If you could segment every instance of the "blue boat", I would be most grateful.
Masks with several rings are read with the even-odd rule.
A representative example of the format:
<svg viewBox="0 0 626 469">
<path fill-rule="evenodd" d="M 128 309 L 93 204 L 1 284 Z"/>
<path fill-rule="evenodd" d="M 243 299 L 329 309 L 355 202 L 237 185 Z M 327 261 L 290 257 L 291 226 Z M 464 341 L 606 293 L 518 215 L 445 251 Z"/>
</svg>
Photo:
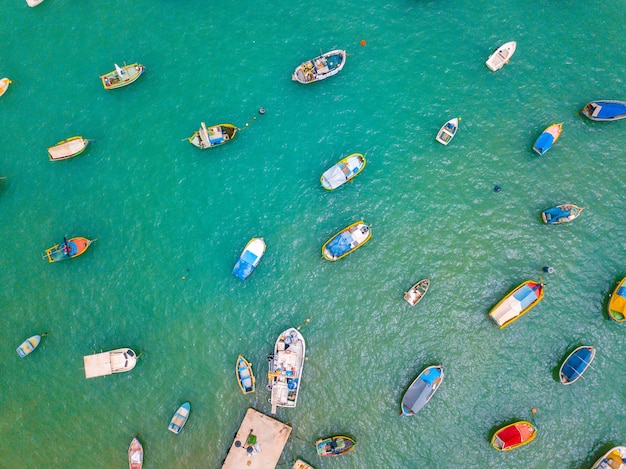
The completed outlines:
<svg viewBox="0 0 626 469">
<path fill-rule="evenodd" d="M 437 366 L 430 366 L 423 370 L 413 382 L 405 393 L 402 400 L 401 407 L 401 416 L 410 416 L 422 409 L 432 397 L 439 387 L 444 378 L 443 367 L 439 365 Z"/>
<path fill-rule="evenodd" d="M 28 355 L 34 351 L 38 346 L 40 342 L 42 337 L 48 334 L 46 333 L 39 335 L 35 335 L 28 338 L 16 349 L 17 354 L 22 358 Z"/>
<path fill-rule="evenodd" d="M 266 249 L 266 245 L 263 238 L 252 238 L 247 244 L 235 265 L 232 272 L 234 275 L 244 281 L 253 271 L 259 263 Z"/>
<path fill-rule="evenodd" d="M 365 224 L 363 219 L 350 225 L 334 235 L 322 246 L 322 256 L 328 260 L 335 261 L 347 255 L 365 244 L 371 237 L 371 231 L 368 225 Z"/>
<path fill-rule="evenodd" d="M 626 102 L 614 100 L 600 100 L 598 101 L 593 101 L 587 104 L 581 111 L 584 116 L 592 120 L 599 121 L 612 121 L 626 118 Z"/>
<path fill-rule="evenodd" d="M 572 221 L 580 215 L 584 209 L 573 204 L 563 204 L 547 209 L 542 212 L 542 220 L 547 224 L 559 224 Z"/>
<path fill-rule="evenodd" d="M 179 407 L 174 415 L 171 420 L 168 426 L 168 430 L 178 435 L 182 430 L 188 419 L 190 412 L 190 402 L 185 402 Z"/>
<path fill-rule="evenodd" d="M 558 140 L 562 131 L 562 123 L 557 124 L 555 123 L 546 128 L 536 140 L 533 146 L 533 150 L 540 155 L 542 155 L 551 148 L 554 143 Z"/>
<path fill-rule="evenodd" d="M 576 349 L 566 358 L 561 367 L 559 373 L 561 383 L 568 385 L 578 380 L 590 365 L 595 356 L 596 350 L 591 346 L 581 346 Z"/>
</svg>

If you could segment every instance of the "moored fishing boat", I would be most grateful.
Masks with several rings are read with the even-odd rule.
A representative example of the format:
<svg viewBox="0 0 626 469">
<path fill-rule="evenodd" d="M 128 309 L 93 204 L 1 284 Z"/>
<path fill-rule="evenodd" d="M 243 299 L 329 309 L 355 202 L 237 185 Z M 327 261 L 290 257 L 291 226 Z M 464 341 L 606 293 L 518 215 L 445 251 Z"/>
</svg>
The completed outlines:
<svg viewBox="0 0 626 469">
<path fill-rule="evenodd" d="M 343 229 L 331 237 L 322 247 L 322 256 L 328 260 L 335 261 L 346 256 L 366 243 L 371 238 L 372 234 L 369 226 L 365 224 L 363 220 L 360 220 Z"/>
<path fill-rule="evenodd" d="M 401 416 L 410 416 L 421 410 L 429 401 L 438 389 L 444 378 L 443 366 L 439 365 L 426 367 L 415 379 L 411 384 L 403 396 L 401 404 Z"/>
<path fill-rule="evenodd" d="M 243 394 L 253 393 L 255 390 L 255 378 L 252 369 L 252 365 L 241 355 L 237 356 L 236 370 L 236 374 L 238 381 L 239 386 Z"/>
<path fill-rule="evenodd" d="M 292 469 L 314 469 L 313 466 L 310 465 L 301 459 L 297 459 L 294 463 Z"/>
<path fill-rule="evenodd" d="M 595 462 L 591 469 L 626 469 L 626 446 L 617 446 L 612 448 L 600 458 Z"/>
<path fill-rule="evenodd" d="M 64 242 L 55 245 L 45 250 L 43 254 L 44 259 L 46 259 L 50 262 L 58 262 L 70 259 L 82 255 L 95 240 L 90 240 L 84 237 L 73 237 L 68 240 L 64 238 Z"/>
<path fill-rule="evenodd" d="M 610 319 L 618 322 L 622 322 L 626 321 L 626 277 L 624 277 L 618 284 L 616 288 L 610 298 L 607 308 Z"/>
<path fill-rule="evenodd" d="M 562 384 L 568 385 L 573 383 L 579 379 L 590 365 L 594 358 L 596 351 L 594 347 L 590 346 L 580 346 L 570 353 L 561 366 L 559 372 L 559 377 Z"/>
<path fill-rule="evenodd" d="M 366 164 L 366 160 L 363 154 L 359 153 L 354 153 L 342 159 L 322 174 L 320 181 L 323 187 L 328 190 L 333 190 L 350 181 L 363 170 Z"/>
<path fill-rule="evenodd" d="M 527 280 L 509 293 L 489 312 L 489 316 L 501 329 L 518 319 L 539 303 L 543 299 L 544 291 L 544 283 Z"/>
<path fill-rule="evenodd" d="M 127 372 L 131 370 L 135 367 L 137 359 L 136 353 L 131 348 L 121 348 L 105 352 L 84 356 L 84 365 L 85 375 L 87 379 L 95 377 L 106 376 L 115 373 Z"/>
<path fill-rule="evenodd" d="M 39 335 L 34 335 L 28 338 L 24 341 L 17 347 L 16 351 L 18 355 L 22 358 L 28 355 L 34 351 L 39 345 L 42 337 L 46 336 L 48 334 L 46 333 Z"/>
<path fill-rule="evenodd" d="M 509 451 L 529 443 L 536 437 L 536 427 L 528 421 L 519 421 L 518 422 L 508 425 L 498 430 L 492 437 L 491 443 L 494 448 L 500 451 Z"/>
<path fill-rule="evenodd" d="M 506 64 L 508 63 L 511 57 L 514 53 L 516 49 L 516 41 L 512 41 L 504 44 L 497 49 L 494 53 L 490 55 L 486 62 L 487 67 L 491 70 L 496 71 L 502 68 Z"/>
<path fill-rule="evenodd" d="M 234 139 L 239 129 L 231 124 L 220 124 L 207 128 L 205 123 L 201 122 L 200 129 L 192 134 L 188 139 L 190 143 L 200 149 L 204 149 L 216 147 L 226 143 Z"/>
<path fill-rule="evenodd" d="M 143 448 L 140 442 L 137 437 L 134 437 L 131 442 L 128 451 L 129 469 L 141 469 L 143 465 Z"/>
<path fill-rule="evenodd" d="M 577 218 L 582 212 L 585 209 L 573 204 L 562 204 L 550 208 L 543 211 L 541 215 L 543 222 L 547 224 L 554 225 L 569 222 Z"/>
<path fill-rule="evenodd" d="M 105 74 L 100 76 L 103 85 L 105 89 L 113 89 L 122 87 L 130 84 L 137 80 L 145 71 L 145 67 L 137 62 L 129 65 L 120 66 L 114 63 L 114 70 Z"/>
<path fill-rule="evenodd" d="M 460 118 L 454 118 L 447 121 L 440 129 L 436 137 L 436 141 L 444 145 L 448 145 L 455 135 L 457 131 L 459 126 L 459 122 Z"/>
<path fill-rule="evenodd" d="M 5 77 L 5 78 L 0 79 L 0 97 L 5 94 L 10 84 L 12 84 L 12 81 L 8 78 Z"/>
<path fill-rule="evenodd" d="M 533 151 L 540 155 L 542 155 L 549 150 L 552 146 L 559 138 L 561 134 L 562 130 L 562 123 L 555 123 L 546 128 L 540 135 L 535 142 L 533 146 Z"/>
<path fill-rule="evenodd" d="M 271 392 L 271 396 L 270 400 L 272 407 L 272 413 L 276 413 L 276 407 L 296 408 L 298 397 L 302 382 L 302 376 L 306 350 L 306 346 L 305 341 L 301 333 L 295 328 L 289 328 L 280 334 L 275 344 L 273 356 L 272 354 L 268 360 L 269 369 L 268 374 L 268 388 Z"/>
<path fill-rule="evenodd" d="M 75 136 L 59 142 L 53 146 L 48 148 L 49 159 L 52 161 L 57 161 L 71 158 L 81 154 L 92 141 L 93 140 L 86 139 L 81 136 Z"/>
<path fill-rule="evenodd" d="M 316 440 L 316 448 L 318 456 L 337 456 L 346 454 L 354 450 L 357 443 L 353 438 L 347 436 L 340 435 Z"/>
<path fill-rule="evenodd" d="M 404 293 L 404 299 L 412 306 L 414 306 L 421 300 L 428 290 L 430 285 L 430 281 L 428 279 L 424 279 L 419 281 L 414 285 L 408 291 Z"/>
<path fill-rule="evenodd" d="M 614 100 L 600 100 L 589 102 L 580 112 L 586 117 L 592 120 L 599 121 L 609 121 L 618 120 L 626 118 L 626 102 Z"/>
<path fill-rule="evenodd" d="M 344 67 L 347 55 L 345 50 L 332 50 L 303 63 L 296 67 L 291 79 L 303 84 L 306 84 L 325 79 L 338 73 Z"/>
<path fill-rule="evenodd" d="M 266 250 L 266 244 L 263 238 L 252 238 L 247 244 L 243 250 L 231 273 L 243 281 L 249 276 L 258 265 Z"/>
<path fill-rule="evenodd" d="M 176 434 L 180 433 L 187 422 L 190 412 L 190 402 L 185 402 L 179 407 L 173 416 L 168 426 L 168 430 Z"/>
</svg>

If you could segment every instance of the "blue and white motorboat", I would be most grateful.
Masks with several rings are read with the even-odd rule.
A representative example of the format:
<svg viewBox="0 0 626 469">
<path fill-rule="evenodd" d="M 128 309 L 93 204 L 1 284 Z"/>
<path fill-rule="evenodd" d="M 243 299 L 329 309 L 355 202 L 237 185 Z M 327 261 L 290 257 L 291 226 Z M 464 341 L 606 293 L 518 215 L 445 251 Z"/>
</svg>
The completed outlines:
<svg viewBox="0 0 626 469">
<path fill-rule="evenodd" d="M 443 368 L 440 364 L 435 366 L 430 366 L 423 370 L 412 383 L 402 398 L 401 411 L 401 416 L 409 416 L 415 414 L 426 405 L 438 389 L 444 378 Z"/>
<path fill-rule="evenodd" d="M 546 128 L 540 135 L 535 142 L 533 146 L 533 151 L 540 155 L 542 155 L 550 149 L 553 145 L 559 138 L 561 134 L 562 130 L 562 123 L 555 123 Z"/>
<path fill-rule="evenodd" d="M 256 268 L 264 254 L 266 247 L 266 245 L 263 238 L 252 238 L 245 247 L 234 267 L 232 272 L 232 274 L 244 281 L 253 271 Z"/>
<path fill-rule="evenodd" d="M 626 102 L 614 100 L 601 100 L 589 102 L 580 112 L 586 117 L 592 120 L 599 121 L 612 121 L 626 118 Z"/>
</svg>

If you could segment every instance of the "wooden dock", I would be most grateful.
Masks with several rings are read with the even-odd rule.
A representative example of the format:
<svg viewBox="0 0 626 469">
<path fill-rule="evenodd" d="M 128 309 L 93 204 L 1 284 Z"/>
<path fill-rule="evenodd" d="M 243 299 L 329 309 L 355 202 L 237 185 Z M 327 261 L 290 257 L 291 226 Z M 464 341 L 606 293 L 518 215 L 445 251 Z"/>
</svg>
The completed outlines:
<svg viewBox="0 0 626 469">
<path fill-rule="evenodd" d="M 271 469 L 275 468 L 280 458 L 281 454 L 291 432 L 291 427 L 249 407 L 223 464 L 222 469 Z"/>
</svg>

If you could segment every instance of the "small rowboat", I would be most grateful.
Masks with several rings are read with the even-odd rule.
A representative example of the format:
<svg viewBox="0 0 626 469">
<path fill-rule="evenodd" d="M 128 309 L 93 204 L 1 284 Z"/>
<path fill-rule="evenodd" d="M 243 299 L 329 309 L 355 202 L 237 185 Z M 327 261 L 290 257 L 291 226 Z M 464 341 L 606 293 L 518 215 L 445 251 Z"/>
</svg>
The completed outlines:
<svg viewBox="0 0 626 469">
<path fill-rule="evenodd" d="M 301 459 L 297 459 L 294 463 L 292 469 L 314 469 L 313 466 L 310 465 Z"/>
<path fill-rule="evenodd" d="M 16 349 L 17 354 L 22 358 L 28 355 L 34 351 L 38 346 L 40 342 L 42 337 L 48 334 L 46 333 L 39 335 L 35 335 L 28 338 Z"/>
<path fill-rule="evenodd" d="M 231 124 L 220 124 L 207 128 L 204 122 L 201 122 L 201 126 L 199 130 L 194 133 L 188 139 L 190 143 L 198 148 L 203 149 L 212 148 L 226 143 L 235 138 L 238 128 Z"/>
<path fill-rule="evenodd" d="M 59 142 L 53 146 L 48 148 L 49 159 L 52 161 L 62 160 L 71 158 L 81 154 L 92 140 L 85 139 L 81 136 L 75 136 Z"/>
<path fill-rule="evenodd" d="M 104 89 L 114 89 L 129 85 L 138 79 L 145 71 L 145 67 L 137 63 L 126 65 L 121 67 L 116 64 L 114 64 L 115 69 L 112 71 L 100 76 Z"/>
<path fill-rule="evenodd" d="M 0 96 L 4 95 L 8 88 L 11 83 L 12 85 L 12 81 L 8 78 L 5 77 L 5 78 L 0 79 Z"/>
<path fill-rule="evenodd" d="M 63 243 L 57 244 L 46 250 L 43 255 L 44 259 L 46 259 L 50 262 L 58 262 L 77 257 L 83 254 L 94 241 L 83 237 L 75 237 L 68 240 L 64 239 Z"/>
<path fill-rule="evenodd" d="M 489 316 L 501 329 L 518 319 L 539 303 L 543 299 L 544 291 L 544 286 L 543 282 L 537 282 L 529 280 L 521 284 L 508 294 L 489 312 Z"/>
<path fill-rule="evenodd" d="M 506 43 L 501 46 L 491 55 L 489 57 L 486 62 L 487 67 L 492 71 L 496 71 L 502 68 L 506 64 L 508 63 L 511 57 L 514 53 L 516 49 L 516 41 L 512 41 Z"/>
<path fill-rule="evenodd" d="M 168 426 L 168 430 L 178 435 L 183 429 L 188 419 L 190 412 L 190 402 L 185 402 L 178 408 L 171 420 Z"/>
<path fill-rule="evenodd" d="M 234 267 L 232 272 L 232 274 L 244 281 L 253 271 L 258 265 L 266 249 L 266 244 L 262 238 L 252 238 L 246 245 Z"/>
<path fill-rule="evenodd" d="M 322 247 L 322 256 L 328 260 L 335 261 L 346 256 L 366 243 L 370 239 L 372 234 L 369 226 L 365 224 L 363 220 L 360 220 L 343 229 L 331 237 Z"/>
<path fill-rule="evenodd" d="M 528 421 L 519 421 L 517 422 L 506 426 L 497 431 L 492 438 L 491 443 L 494 448 L 500 451 L 509 451 L 524 445 L 532 441 L 536 436 L 536 427 Z"/>
<path fill-rule="evenodd" d="M 608 306 L 608 311 L 609 317 L 613 320 L 618 322 L 622 322 L 626 321 L 626 277 L 621 280 L 614 291 L 609 301 Z"/>
<path fill-rule="evenodd" d="M 453 118 L 445 123 L 441 128 L 438 133 L 435 140 L 444 145 L 448 145 L 455 135 L 458 129 L 459 123 L 460 118 Z"/>
<path fill-rule="evenodd" d="M 415 306 L 423 297 L 428 290 L 431 282 L 427 279 L 423 279 L 418 282 L 408 291 L 404 293 L 404 298 L 411 306 Z"/>
<path fill-rule="evenodd" d="M 554 225 L 569 222 L 577 218 L 582 212 L 584 208 L 571 204 L 563 204 L 547 209 L 542 212 L 542 220 L 547 224 Z"/>
<path fill-rule="evenodd" d="M 303 63 L 296 67 L 291 79 L 303 84 L 306 84 L 322 80 L 339 73 L 345 65 L 346 59 L 346 50 L 332 50 Z"/>
<path fill-rule="evenodd" d="M 594 358 L 596 351 L 594 347 L 590 346 L 580 346 L 570 353 L 561 366 L 559 373 L 559 377 L 562 384 L 567 385 L 571 384 L 578 380 L 590 365 Z"/>
<path fill-rule="evenodd" d="M 618 120 L 626 118 L 626 102 L 614 100 L 601 100 L 597 101 L 593 101 L 587 104 L 581 111 L 584 116 L 592 120 L 599 121 L 609 121 Z"/>
<path fill-rule="evenodd" d="M 318 456 L 337 456 L 346 454 L 354 450 L 357 444 L 355 440 L 346 436 L 334 436 L 323 439 L 316 440 L 316 448 Z"/>
<path fill-rule="evenodd" d="M 322 174 L 320 181 L 323 187 L 328 190 L 333 190 L 350 181 L 363 170 L 366 164 L 366 160 L 363 154 L 359 153 L 354 153 L 337 162 L 337 163 Z"/>
<path fill-rule="evenodd" d="M 626 469 L 626 446 L 617 446 L 611 449 L 595 462 L 591 469 Z"/>
<path fill-rule="evenodd" d="M 236 374 L 238 381 L 239 386 L 243 394 L 253 393 L 255 390 L 255 378 L 252 369 L 252 365 L 240 354 L 237 359 L 236 368 Z"/>
<path fill-rule="evenodd" d="M 129 469 L 141 469 L 143 464 L 143 448 L 140 442 L 136 436 L 132 440 L 128 450 Z"/>
<path fill-rule="evenodd" d="M 403 396 L 401 406 L 401 416 L 409 416 L 413 415 L 422 409 L 429 401 L 438 389 L 444 378 L 444 373 L 441 365 L 431 366 L 424 369 L 411 384 Z"/>
<path fill-rule="evenodd" d="M 559 138 L 561 134 L 562 130 L 562 123 L 555 123 L 546 128 L 537 139 L 534 144 L 533 149 L 537 154 L 542 155 L 549 150 L 552 146 Z"/>
</svg>

